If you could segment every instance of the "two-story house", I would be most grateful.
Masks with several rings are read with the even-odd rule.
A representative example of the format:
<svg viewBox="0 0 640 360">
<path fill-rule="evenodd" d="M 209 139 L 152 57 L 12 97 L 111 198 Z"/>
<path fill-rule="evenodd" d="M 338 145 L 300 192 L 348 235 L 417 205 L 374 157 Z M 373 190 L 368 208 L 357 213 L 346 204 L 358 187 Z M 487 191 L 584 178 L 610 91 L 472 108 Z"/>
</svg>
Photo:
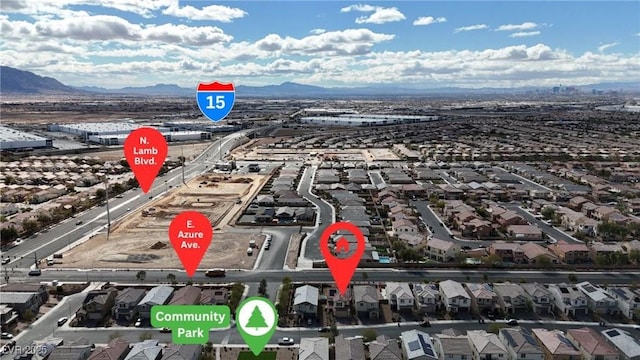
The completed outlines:
<svg viewBox="0 0 640 360">
<path fill-rule="evenodd" d="M 520 284 L 507 282 L 505 283 L 495 283 L 493 287 L 494 292 L 498 295 L 498 305 L 507 313 L 512 314 L 518 312 L 523 312 L 527 311 L 529 301 L 530 301 L 525 291 Z"/>
<path fill-rule="evenodd" d="M 618 307 L 621 313 L 625 316 L 630 319 L 634 319 L 639 314 L 637 314 L 640 309 L 640 290 L 637 289 L 633 291 L 627 287 L 613 287 L 609 289 L 609 294 L 617 301 Z"/>
<path fill-rule="evenodd" d="M 39 299 L 38 300 L 40 305 L 44 304 L 48 301 L 49 295 L 47 284 L 37 283 L 12 282 L 0 287 L 0 291 L 4 293 L 7 292 L 19 292 L 36 293 Z"/>
<path fill-rule="evenodd" d="M 581 352 L 575 347 L 571 343 L 566 337 L 562 331 L 555 329 L 535 328 L 531 330 L 534 337 L 540 345 L 544 353 L 544 360 L 581 360 Z"/>
<path fill-rule="evenodd" d="M 582 354 L 584 360 L 619 360 L 620 356 L 617 350 L 610 344 L 599 334 L 591 328 L 583 327 L 584 328 L 571 329 L 567 330 L 567 338 Z"/>
<path fill-rule="evenodd" d="M 485 283 L 465 283 L 466 286 L 472 299 L 473 303 L 479 311 L 484 312 L 493 312 L 498 306 L 498 295 L 494 291 L 490 285 Z"/>
<path fill-rule="evenodd" d="M 371 319 L 375 319 L 379 318 L 379 305 L 380 295 L 377 288 L 373 286 L 369 285 L 353 285 L 353 293 L 356 310 L 359 316 L 365 316 Z"/>
<path fill-rule="evenodd" d="M 403 354 L 405 360 L 438 360 L 436 353 L 429 334 L 418 330 L 413 330 L 401 332 L 401 345 Z"/>
<path fill-rule="evenodd" d="M 538 314 L 549 314 L 553 309 L 554 302 L 553 301 L 553 297 L 550 291 L 542 284 L 537 283 L 524 283 L 520 286 L 525 290 L 526 294 L 531 302 L 533 307 L 534 312 Z"/>
<path fill-rule="evenodd" d="M 465 335 L 459 336 L 443 334 L 435 334 L 433 343 L 437 356 L 439 360 L 471 360 L 472 349 L 468 337 Z"/>
<path fill-rule="evenodd" d="M 508 353 L 505 345 L 500 340 L 496 334 L 488 333 L 483 330 L 471 330 L 466 332 L 472 349 L 472 360 L 506 360 L 508 356 Z"/>
<path fill-rule="evenodd" d="M 574 316 L 577 314 L 589 314 L 589 309 L 586 296 L 575 286 L 570 284 L 560 283 L 558 284 L 549 284 L 548 288 L 553 297 L 555 306 L 562 312 L 565 314 L 570 314 Z"/>
<path fill-rule="evenodd" d="M 439 288 L 442 301 L 447 311 L 453 313 L 463 311 L 469 311 L 471 306 L 471 298 L 462 285 L 458 282 L 451 280 L 447 280 L 439 282 Z"/>
<path fill-rule="evenodd" d="M 528 360 L 544 360 L 544 353 L 528 328 L 501 328 L 498 335 L 500 339 L 506 347 L 508 352 L 508 360 L 519 360 L 523 359 Z"/>
<path fill-rule="evenodd" d="M 306 318 L 313 318 L 317 317 L 319 296 L 319 289 L 316 287 L 308 285 L 304 285 L 297 288 L 294 293 L 293 306 L 293 310 L 300 316 Z"/>
<path fill-rule="evenodd" d="M 553 244 L 548 247 L 561 261 L 567 264 L 585 263 L 590 261 L 590 251 L 588 247 L 584 244 L 568 244 L 563 241 L 559 241 L 558 243 Z"/>
<path fill-rule="evenodd" d="M 449 262 L 454 260 L 456 256 L 460 251 L 460 247 L 455 243 L 451 241 L 435 238 L 431 238 L 427 240 L 427 245 L 424 250 L 427 256 L 432 259 L 443 262 Z"/>
<path fill-rule="evenodd" d="M 496 255 L 502 261 L 506 262 L 521 263 L 525 262 L 524 251 L 520 245 L 516 243 L 509 243 L 502 241 L 495 241 L 490 245 L 489 249 L 490 255 Z"/>
<path fill-rule="evenodd" d="M 339 335 L 335 337 L 335 359 L 363 360 L 365 360 L 365 355 L 364 346 L 363 342 L 362 337 L 349 337 L 347 338 L 343 335 Z"/>
<path fill-rule="evenodd" d="M 603 330 L 602 329 L 601 333 L 605 339 L 616 347 L 622 355 L 621 359 L 626 360 L 640 360 L 640 338 L 630 332 L 634 330 L 626 330 L 619 328 L 612 328 Z"/>
<path fill-rule="evenodd" d="M 174 291 L 173 287 L 161 285 L 156 287 L 152 288 L 138 304 L 137 307 L 137 311 L 140 317 L 141 318 L 146 320 L 150 319 L 151 308 L 155 305 L 164 305 L 169 302 L 170 298 Z"/>
<path fill-rule="evenodd" d="M 112 310 L 118 291 L 114 288 L 108 288 L 110 289 L 95 290 L 89 291 L 82 305 L 81 309 L 77 311 L 76 315 L 79 322 L 88 321 L 99 321 L 105 318 Z"/>
<path fill-rule="evenodd" d="M 415 305 L 419 312 L 423 314 L 435 312 L 438 308 L 440 304 L 440 300 L 441 296 L 437 286 L 433 283 L 412 283 L 412 289 L 415 299 Z"/>
<path fill-rule="evenodd" d="M 404 282 L 387 282 L 385 290 L 386 297 L 391 307 L 397 311 L 407 310 L 411 310 L 414 306 L 414 297 L 408 283 Z"/>
<path fill-rule="evenodd" d="M 353 298 L 352 293 L 352 289 L 348 288 L 343 296 L 336 287 L 331 287 L 325 290 L 325 294 L 327 301 L 327 308 L 332 312 L 335 317 L 340 318 L 347 318 L 353 315 L 351 312 Z"/>
<path fill-rule="evenodd" d="M 201 289 L 192 285 L 188 285 L 181 288 L 174 293 L 168 305 L 195 305 L 200 303 L 201 297 Z"/>
<path fill-rule="evenodd" d="M 14 309 L 22 319 L 29 310 L 33 315 L 37 314 L 41 305 L 41 298 L 38 293 L 32 292 L 2 292 L 0 298 L 0 305 L 5 305 Z"/>
<path fill-rule="evenodd" d="M 604 289 L 592 284 L 589 282 L 580 282 L 576 286 L 586 297 L 590 311 L 600 314 L 609 314 L 614 315 L 619 313 L 618 305 L 616 299 Z"/>
<path fill-rule="evenodd" d="M 113 318 L 117 321 L 124 322 L 128 322 L 137 317 L 137 306 L 144 297 L 147 292 L 143 289 L 129 287 L 120 292 L 116 297 L 112 313 Z"/>
</svg>

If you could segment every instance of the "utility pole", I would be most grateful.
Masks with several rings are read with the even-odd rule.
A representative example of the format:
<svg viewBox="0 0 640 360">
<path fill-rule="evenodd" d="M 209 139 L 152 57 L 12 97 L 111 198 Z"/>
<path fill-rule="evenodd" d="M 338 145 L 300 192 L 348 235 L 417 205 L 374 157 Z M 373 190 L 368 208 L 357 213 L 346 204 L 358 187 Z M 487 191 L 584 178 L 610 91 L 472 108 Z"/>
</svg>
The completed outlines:
<svg viewBox="0 0 640 360">
<path fill-rule="evenodd" d="M 185 186 L 187 185 L 185 179 L 185 168 L 184 170 L 185 164 L 185 160 L 186 160 L 184 156 L 183 146 L 181 145 L 181 154 L 182 167 L 181 165 L 182 173 L 182 181 Z"/>
<path fill-rule="evenodd" d="M 222 159 L 221 144 L 222 144 L 221 137 L 218 137 L 219 153 L 219 161 L 223 160 Z"/>
<path fill-rule="evenodd" d="M 38 267 L 39 269 L 39 266 L 36 252 L 34 252 L 34 263 L 37 269 Z"/>
<path fill-rule="evenodd" d="M 107 175 L 104 176 L 105 194 L 106 200 L 107 220 L 107 242 L 109 239 L 111 222 L 110 215 L 109 200 L 108 179 Z"/>
</svg>

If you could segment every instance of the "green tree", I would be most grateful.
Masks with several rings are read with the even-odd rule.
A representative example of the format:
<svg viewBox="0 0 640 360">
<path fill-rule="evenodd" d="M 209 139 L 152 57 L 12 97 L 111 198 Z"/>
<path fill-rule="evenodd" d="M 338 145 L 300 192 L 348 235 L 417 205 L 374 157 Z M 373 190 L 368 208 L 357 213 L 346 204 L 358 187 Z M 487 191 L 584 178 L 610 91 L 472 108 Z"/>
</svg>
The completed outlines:
<svg viewBox="0 0 640 360">
<path fill-rule="evenodd" d="M 640 262 L 640 250 L 636 249 L 632 249 L 629 253 L 628 255 L 629 261 L 635 264 L 639 264 Z"/>
<path fill-rule="evenodd" d="M 554 218 L 555 216 L 555 211 L 553 208 L 549 207 L 546 207 L 542 209 L 541 214 L 545 220 L 550 220 Z"/>
<path fill-rule="evenodd" d="M 234 283 L 231 288 L 231 293 L 229 297 L 229 305 L 231 312 L 231 313 L 235 313 L 236 309 L 238 305 L 241 300 L 245 287 L 242 283 Z"/>
<path fill-rule="evenodd" d="M 36 315 L 29 309 L 26 309 L 23 314 L 23 318 L 28 322 L 30 322 L 34 319 Z"/>
<path fill-rule="evenodd" d="M 39 229 L 39 225 L 36 221 L 28 219 L 24 219 L 22 223 L 22 227 L 24 231 L 25 234 L 32 234 L 38 231 Z"/>
<path fill-rule="evenodd" d="M 167 274 L 167 279 L 171 284 L 175 284 L 177 283 L 176 279 L 176 275 L 172 274 L 174 273 L 171 273 Z"/>
<path fill-rule="evenodd" d="M 95 195 L 97 198 L 97 199 L 101 201 L 106 199 L 106 191 L 103 189 L 98 189 L 97 191 L 96 189 Z"/>
<path fill-rule="evenodd" d="M 245 326 L 245 327 L 250 328 L 255 328 L 256 330 L 260 328 L 268 327 L 264 318 L 258 306 L 256 306 L 252 312 L 252 313 Z"/>
<path fill-rule="evenodd" d="M 267 283 L 266 279 L 263 278 L 260 282 L 258 289 L 258 294 L 262 295 L 262 296 L 266 295 L 267 287 Z"/>
<path fill-rule="evenodd" d="M 498 334 L 500 329 L 506 327 L 507 325 L 503 323 L 492 323 L 488 325 L 488 327 L 487 331 L 491 333 Z"/>
<path fill-rule="evenodd" d="M 12 224 L 11 226 L 4 228 L 0 229 L 0 238 L 3 245 L 7 244 L 13 241 L 18 238 L 18 232 L 15 227 Z"/>
<path fill-rule="evenodd" d="M 138 271 L 136 275 L 136 279 L 141 282 L 145 282 L 144 281 L 146 277 L 146 271 L 142 270 L 140 271 Z"/>
<path fill-rule="evenodd" d="M 149 340 L 153 338 L 153 334 L 149 331 L 145 331 L 139 335 L 139 340 L 142 341 Z"/>
<path fill-rule="evenodd" d="M 577 283 L 578 281 L 576 274 L 572 273 L 571 272 L 568 276 L 568 278 L 569 282 L 573 283 Z"/>
<path fill-rule="evenodd" d="M 122 336 L 122 335 L 119 331 L 115 331 L 111 333 L 110 332 L 109 339 L 109 340 L 113 340 Z"/>
</svg>

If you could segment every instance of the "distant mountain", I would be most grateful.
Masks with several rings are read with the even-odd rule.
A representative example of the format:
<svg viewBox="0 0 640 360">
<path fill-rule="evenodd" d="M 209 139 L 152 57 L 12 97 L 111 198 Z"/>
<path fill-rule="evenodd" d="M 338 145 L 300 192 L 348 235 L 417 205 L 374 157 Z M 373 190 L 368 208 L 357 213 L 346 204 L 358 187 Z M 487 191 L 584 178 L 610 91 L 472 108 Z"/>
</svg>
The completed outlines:
<svg viewBox="0 0 640 360">
<path fill-rule="evenodd" d="M 28 71 L 24 71 L 10 67 L 4 66 L 0 66 L 0 93 L 31 94 L 60 94 L 79 93 L 83 91 L 63 84 L 53 78 L 40 76 Z"/>
<path fill-rule="evenodd" d="M 352 96 L 361 96 L 365 97 L 386 96 L 392 97 L 397 96 L 456 95 L 472 94 L 480 95 L 522 93 L 526 91 L 545 90 L 550 90 L 550 87 L 486 88 L 466 88 L 456 87 L 422 88 L 416 85 L 408 85 L 382 84 L 363 87 L 332 88 L 301 84 L 293 82 L 285 82 L 278 85 L 255 86 L 239 85 L 235 87 L 237 97 L 288 97 L 292 98 L 313 97 L 329 97 L 336 98 Z M 0 75 L 1 81 L 0 93 L 45 94 L 65 93 L 108 94 L 151 96 L 195 97 L 197 83 L 191 88 L 186 88 L 173 84 L 157 84 L 152 86 L 136 87 L 126 87 L 118 89 L 108 89 L 94 86 L 80 87 L 71 87 L 63 84 L 55 79 L 47 77 L 42 77 L 30 72 L 2 66 Z M 593 89 L 602 90 L 611 90 L 640 91 L 640 81 L 630 82 L 592 84 L 576 87 L 587 93 Z"/>
</svg>

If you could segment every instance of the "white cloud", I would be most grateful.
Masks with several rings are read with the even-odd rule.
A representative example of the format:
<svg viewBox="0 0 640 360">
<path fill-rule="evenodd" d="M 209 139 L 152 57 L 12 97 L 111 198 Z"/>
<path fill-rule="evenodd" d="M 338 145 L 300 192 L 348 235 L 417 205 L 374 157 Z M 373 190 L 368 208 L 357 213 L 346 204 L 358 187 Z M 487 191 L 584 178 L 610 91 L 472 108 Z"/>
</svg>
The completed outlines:
<svg viewBox="0 0 640 360">
<path fill-rule="evenodd" d="M 527 37 L 540 35 L 542 33 L 539 31 L 530 31 L 528 32 L 518 32 L 510 34 L 509 37 L 516 38 Z"/>
<path fill-rule="evenodd" d="M 210 20 L 224 22 L 230 22 L 237 18 L 241 18 L 247 15 L 247 12 L 238 8 L 234 8 L 220 5 L 213 5 L 205 6 L 201 10 L 189 5 L 182 7 L 175 3 L 163 10 L 163 14 L 187 18 L 195 20 Z"/>
<path fill-rule="evenodd" d="M 611 43 L 607 43 L 602 45 L 598 47 L 598 51 L 601 53 L 602 53 L 606 50 L 612 47 L 619 45 L 619 42 L 613 42 Z"/>
<path fill-rule="evenodd" d="M 474 25 L 466 26 L 457 28 L 453 31 L 456 33 L 465 31 L 469 31 L 480 30 L 489 28 L 488 25 L 484 24 L 476 24 Z"/>
<path fill-rule="evenodd" d="M 498 31 L 520 31 L 531 30 L 536 28 L 539 26 L 537 23 L 531 22 L 525 22 L 521 24 L 511 24 L 501 25 L 495 30 Z"/>
<path fill-rule="evenodd" d="M 436 18 L 429 16 L 425 17 L 420 17 L 413 22 L 414 27 L 415 26 L 420 26 L 429 25 L 435 23 L 442 23 L 447 21 L 448 20 L 444 17 L 440 17 Z"/>
<path fill-rule="evenodd" d="M 339 11 L 344 13 L 346 12 L 355 11 L 366 12 L 370 12 L 374 11 L 380 7 L 363 4 L 360 4 L 356 5 L 351 5 L 343 8 Z"/>
<path fill-rule="evenodd" d="M 636 36 L 640 37 L 640 32 L 639 32 L 634 35 L 635 36 Z"/>
<path fill-rule="evenodd" d="M 364 12 L 374 12 L 370 15 L 357 17 L 355 21 L 358 24 L 370 23 L 375 24 L 381 24 L 391 22 L 401 21 L 406 19 L 405 15 L 395 7 L 388 8 L 363 4 L 358 4 L 341 8 L 340 12 L 344 13 L 353 11 Z"/>
<path fill-rule="evenodd" d="M 314 29 L 310 30 L 310 33 L 316 35 L 321 34 L 327 31 L 325 30 L 327 29 L 318 28 L 316 29 Z"/>
</svg>

